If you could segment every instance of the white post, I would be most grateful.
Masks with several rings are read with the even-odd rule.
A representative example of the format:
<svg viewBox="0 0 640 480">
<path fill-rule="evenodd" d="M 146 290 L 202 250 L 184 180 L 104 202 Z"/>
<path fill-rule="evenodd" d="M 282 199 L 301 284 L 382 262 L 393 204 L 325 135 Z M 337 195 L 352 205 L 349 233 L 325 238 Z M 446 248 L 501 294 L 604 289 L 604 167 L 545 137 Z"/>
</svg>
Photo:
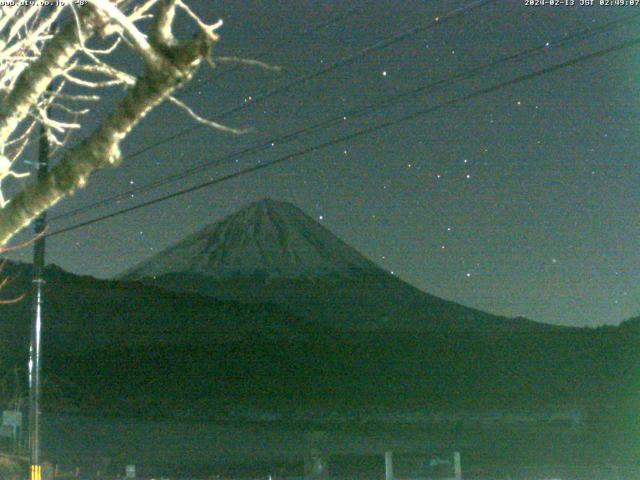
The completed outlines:
<svg viewBox="0 0 640 480">
<path fill-rule="evenodd" d="M 393 467 L 393 455 L 391 451 L 386 451 L 385 454 L 385 480 L 393 480 L 394 478 Z"/>
<path fill-rule="evenodd" d="M 461 457 L 460 452 L 454 452 L 454 476 L 456 480 L 461 480 L 462 476 L 461 459 Z"/>
</svg>

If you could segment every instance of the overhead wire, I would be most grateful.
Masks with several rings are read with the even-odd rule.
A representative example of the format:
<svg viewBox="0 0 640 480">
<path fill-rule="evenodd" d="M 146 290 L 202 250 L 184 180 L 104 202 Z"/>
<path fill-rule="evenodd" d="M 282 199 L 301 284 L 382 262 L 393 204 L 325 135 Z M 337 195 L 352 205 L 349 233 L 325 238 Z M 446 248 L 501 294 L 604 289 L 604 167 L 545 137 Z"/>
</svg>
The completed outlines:
<svg viewBox="0 0 640 480">
<path fill-rule="evenodd" d="M 186 188 L 167 194 L 145 202 L 68 226 L 48 233 L 46 237 L 55 236 L 162 202 L 246 175 L 266 169 L 274 166 L 317 151 L 415 119 L 432 113 L 506 88 L 545 75 L 629 48 L 636 47 L 640 44 L 640 36 L 633 39 L 593 52 L 532 72 L 499 83 L 492 86 L 483 88 L 462 96 L 419 111 L 413 112 L 399 118 L 368 127 L 346 135 L 320 143 L 261 164 L 250 167 Z"/>
<path fill-rule="evenodd" d="M 640 13 L 612 21 L 594 28 L 583 29 L 568 35 L 564 35 L 558 39 L 511 54 L 499 58 L 483 65 L 464 70 L 448 77 L 416 87 L 388 96 L 382 101 L 356 108 L 317 123 L 280 135 L 268 139 L 238 152 L 234 152 L 217 159 L 204 162 L 195 166 L 148 183 L 51 217 L 50 222 L 72 217 L 97 208 L 101 208 L 136 194 L 148 192 L 159 187 L 188 177 L 203 170 L 219 166 L 231 160 L 238 160 L 243 157 L 270 149 L 276 144 L 280 145 L 321 128 L 330 127 L 341 123 L 347 118 L 357 118 L 389 107 L 417 94 L 431 93 L 435 89 L 447 87 L 454 83 L 468 79 L 507 63 L 524 60 L 547 51 L 552 48 L 559 48 L 612 30 L 640 18 Z"/>
<path fill-rule="evenodd" d="M 379 51 L 404 40 L 420 32 L 425 31 L 462 16 L 486 5 L 493 3 L 499 0 L 479 0 L 461 7 L 457 8 L 437 17 L 429 23 L 418 25 L 408 29 L 397 32 L 381 40 L 339 59 L 316 71 L 296 77 L 289 81 L 273 88 L 221 113 L 214 118 L 215 121 L 220 121 L 231 115 L 262 102 L 272 97 L 289 91 L 298 86 L 309 82 L 345 66 L 351 65 L 356 61 L 374 52 Z M 181 130 L 158 141 L 152 143 L 124 156 L 122 160 L 129 160 L 160 146 L 193 132 L 207 127 L 201 123 Z"/>
</svg>

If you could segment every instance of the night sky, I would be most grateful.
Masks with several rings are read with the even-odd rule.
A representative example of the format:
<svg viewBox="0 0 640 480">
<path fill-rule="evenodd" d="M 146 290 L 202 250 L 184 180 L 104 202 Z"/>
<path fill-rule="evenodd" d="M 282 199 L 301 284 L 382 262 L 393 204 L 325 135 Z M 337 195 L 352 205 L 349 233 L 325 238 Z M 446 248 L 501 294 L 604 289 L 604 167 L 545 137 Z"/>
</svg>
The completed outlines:
<svg viewBox="0 0 640 480">
<path fill-rule="evenodd" d="M 248 203 L 266 197 L 293 202 L 376 263 L 426 292 L 489 312 L 567 325 L 594 325 L 618 322 L 640 314 L 638 184 L 640 173 L 639 96 L 640 48 L 630 48 L 491 93 L 297 158 L 265 170 L 60 235 L 48 239 L 47 261 L 77 273 L 109 278 Z M 283 67 L 280 73 L 249 67 L 220 66 L 216 71 L 205 70 L 178 96 L 210 119 L 244 102 L 249 106 L 224 120 L 228 125 L 253 129 L 240 137 L 201 128 L 127 161 L 119 168 L 94 174 L 87 188 L 52 209 L 53 216 L 208 161 L 213 161 L 255 144 L 409 89 L 433 82 L 527 48 L 550 43 L 544 53 L 484 73 L 377 111 L 362 119 L 345 119 L 340 125 L 315 131 L 269 149 L 120 202 L 51 223 L 52 231 L 262 162 L 465 95 L 471 92 L 637 37 L 640 20 L 560 48 L 553 43 L 578 30 L 597 27 L 615 19 L 640 14 L 640 7 L 584 7 L 526 6 L 523 0 L 495 1 L 455 20 L 441 23 L 253 106 L 253 99 L 301 75 L 306 75 L 403 30 L 432 23 L 434 18 L 473 2 L 452 0 L 397 1 L 189 1 L 206 20 L 225 19 L 217 54 L 258 58 Z M 194 121 L 169 104 L 154 111 L 125 142 L 124 155 L 194 125 Z M 121 93 L 116 91 L 99 106 L 86 128 L 92 128 Z"/>
</svg>

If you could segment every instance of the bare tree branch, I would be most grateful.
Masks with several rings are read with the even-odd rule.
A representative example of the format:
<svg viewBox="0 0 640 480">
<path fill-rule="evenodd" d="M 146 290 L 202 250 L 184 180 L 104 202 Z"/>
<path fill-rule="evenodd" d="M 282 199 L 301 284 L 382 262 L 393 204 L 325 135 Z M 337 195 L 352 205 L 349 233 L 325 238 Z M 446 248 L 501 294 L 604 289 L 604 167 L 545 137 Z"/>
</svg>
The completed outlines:
<svg viewBox="0 0 640 480">
<path fill-rule="evenodd" d="M 3 197 L 0 184 L 0 248 L 41 213 L 86 184 L 91 173 L 99 169 L 119 164 L 121 143 L 147 113 L 165 100 L 171 101 L 199 123 L 230 133 L 240 133 L 244 131 L 221 125 L 198 114 L 187 104 L 173 96 L 174 91 L 190 80 L 202 61 L 210 61 L 211 46 L 218 40 L 217 30 L 222 24 L 221 20 L 210 25 L 200 19 L 183 0 L 88 0 L 85 7 L 77 8 L 69 2 L 65 23 L 55 33 L 50 26 L 61 17 L 61 9 L 27 8 L 22 10 L 0 5 L 0 181 L 29 175 L 14 170 L 14 165 L 33 137 L 34 124 L 44 125 L 53 150 L 63 149 L 62 159 L 44 176 L 20 186 L 18 193 L 8 200 Z M 100 101 L 102 90 L 116 86 L 124 87 L 124 97 L 95 129 L 71 149 L 66 146 L 72 132 L 81 132 L 82 117 L 90 111 L 86 103 Z M 129 45 L 142 59 L 145 73 L 138 77 L 104 60 L 122 45 Z M 185 14 L 199 32 L 191 40 L 181 41 L 174 36 L 173 28 L 177 13 Z M 144 32 L 136 24 L 147 17 L 153 19 Z M 242 61 L 266 68 L 273 68 L 259 62 Z M 219 61 L 240 61 L 233 57 L 222 57 Z"/>
<path fill-rule="evenodd" d="M 5 143 L 18 126 L 19 122 L 25 118 L 33 106 L 37 104 L 52 80 L 64 71 L 67 64 L 80 48 L 78 27 L 72 23 L 67 23 L 51 40 L 42 52 L 41 56 L 22 72 L 14 87 L 0 103 L 0 144 Z M 89 9 L 84 9 L 81 18 L 88 26 L 90 14 Z"/>
<path fill-rule="evenodd" d="M 0 245 L 4 244 L 15 234 L 30 223 L 39 214 L 56 203 L 65 196 L 71 194 L 79 187 L 84 186 L 92 172 L 105 166 L 118 164 L 120 160 L 120 144 L 135 125 L 153 108 L 170 95 L 177 87 L 190 78 L 203 59 L 209 54 L 210 42 L 205 36 L 200 36 L 194 40 L 173 49 L 171 67 L 163 70 L 148 70 L 146 74 L 137 80 L 135 85 L 126 95 L 116 109 L 97 130 L 76 147 L 69 150 L 61 162 L 56 165 L 43 180 L 29 184 L 0 211 Z"/>
<path fill-rule="evenodd" d="M 134 24 L 127 16 L 123 14 L 121 10 L 109 0 L 87 0 L 92 4 L 106 14 L 109 20 L 116 23 L 121 28 L 124 35 L 131 43 L 135 49 L 145 60 L 148 66 L 155 68 L 161 68 L 164 64 L 164 59 L 158 54 L 147 40 L 146 36 L 142 34 Z"/>
<path fill-rule="evenodd" d="M 198 122 L 214 129 L 229 133 L 238 134 L 242 134 L 247 132 L 247 129 L 238 129 L 221 124 L 212 120 L 210 120 L 200 116 L 192 109 L 185 103 L 178 99 L 173 96 L 169 96 L 169 101 L 173 103 L 177 106 L 183 110 L 191 117 Z"/>
<path fill-rule="evenodd" d="M 224 63 L 232 63 L 243 64 L 245 65 L 259 67 L 263 69 L 268 70 L 280 72 L 283 69 L 279 66 L 269 64 L 258 60 L 252 59 L 247 59 L 239 57 L 227 56 L 222 56 L 220 57 L 214 57 L 211 59 L 215 62 Z"/>
</svg>

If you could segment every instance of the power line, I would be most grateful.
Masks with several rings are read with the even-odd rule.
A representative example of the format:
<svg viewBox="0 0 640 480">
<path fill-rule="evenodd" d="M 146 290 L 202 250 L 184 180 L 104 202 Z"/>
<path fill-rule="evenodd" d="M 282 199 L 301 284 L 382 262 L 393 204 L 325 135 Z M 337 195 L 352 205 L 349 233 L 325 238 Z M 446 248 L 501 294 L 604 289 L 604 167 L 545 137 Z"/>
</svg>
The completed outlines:
<svg viewBox="0 0 640 480">
<path fill-rule="evenodd" d="M 414 112 L 405 116 L 363 129 L 347 135 L 318 144 L 273 160 L 207 181 L 151 200 L 54 231 L 45 236 L 48 237 L 57 235 L 143 208 L 239 177 L 262 170 L 307 154 L 347 141 L 402 123 L 427 115 L 436 111 L 486 95 L 514 85 L 529 80 L 551 73 L 628 48 L 634 47 L 640 44 L 640 37 L 594 52 L 530 73 L 521 75 L 510 80 L 499 83 L 493 86 L 481 89 L 463 96 L 420 111 Z"/>
<path fill-rule="evenodd" d="M 298 34 L 303 35 L 311 33 L 315 30 L 321 30 L 331 25 L 340 21 L 349 16 L 363 9 L 361 7 L 353 7 L 345 12 L 317 25 L 309 27 L 299 30 Z M 208 83 L 219 79 L 240 69 L 243 65 L 237 64 L 226 69 L 216 76 L 199 83 Z M 281 49 L 282 47 L 274 49 L 262 49 L 256 56 L 258 57 L 270 54 Z M 188 93 L 198 88 L 199 84 L 191 84 L 178 92 L 180 93 Z M 134 152 L 124 157 L 123 160 L 133 158 L 147 151 L 149 149 L 142 149 L 145 151 L 140 151 Z M 218 118 L 223 118 L 230 114 L 236 112 L 226 111 L 221 114 Z M 243 104 L 236 107 L 236 109 L 241 109 L 250 105 Z M 186 134 L 191 132 L 193 127 L 191 127 L 183 132 Z M 258 99 L 257 96 L 251 104 L 255 103 Z M 200 124 L 195 127 L 200 127 Z M 153 148 L 152 144 L 150 147 Z"/>
<path fill-rule="evenodd" d="M 262 102 L 276 95 L 287 92 L 298 86 L 327 74 L 339 68 L 347 66 L 364 57 L 376 51 L 384 49 L 394 44 L 402 41 L 420 32 L 437 26 L 447 21 L 452 20 L 498 0 L 479 0 L 468 5 L 452 10 L 441 16 L 437 17 L 430 23 L 413 27 L 396 33 L 384 39 L 336 61 L 317 71 L 304 75 L 299 76 L 286 83 L 254 97 L 250 100 L 227 110 L 215 117 L 216 122 L 222 120 L 230 115 Z M 129 160 L 157 147 L 171 142 L 175 139 L 205 127 L 201 123 L 182 130 L 161 140 L 148 145 L 123 157 L 123 160 Z"/>
<path fill-rule="evenodd" d="M 455 82 L 465 80 L 504 64 L 529 58 L 553 48 L 563 47 L 574 42 L 584 40 L 596 35 L 615 29 L 626 23 L 638 20 L 640 13 L 625 18 L 612 21 L 598 27 L 579 30 L 569 35 L 564 35 L 558 39 L 505 56 L 483 65 L 465 70 L 452 76 L 393 95 L 388 96 L 381 102 L 353 109 L 342 114 L 306 127 L 272 138 L 216 160 L 205 162 L 183 171 L 126 191 L 60 214 L 51 218 L 52 221 L 72 217 L 93 209 L 103 207 L 134 194 L 144 193 L 159 187 L 185 178 L 203 170 L 219 166 L 230 160 L 236 161 L 240 158 L 269 149 L 275 144 L 281 144 L 318 129 L 332 126 L 342 123 L 346 118 L 361 117 L 373 112 L 396 104 L 409 97 L 419 94 L 429 93 L 436 89 L 450 86 Z"/>
</svg>

